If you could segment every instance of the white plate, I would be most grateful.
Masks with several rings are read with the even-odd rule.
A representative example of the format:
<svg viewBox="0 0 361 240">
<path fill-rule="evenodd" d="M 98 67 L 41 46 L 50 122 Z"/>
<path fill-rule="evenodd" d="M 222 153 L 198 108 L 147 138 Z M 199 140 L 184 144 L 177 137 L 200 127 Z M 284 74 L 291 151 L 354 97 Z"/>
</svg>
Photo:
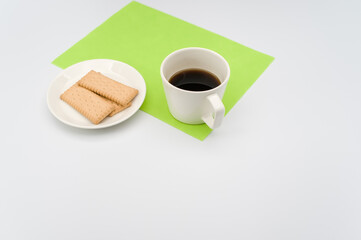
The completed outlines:
<svg viewBox="0 0 361 240">
<path fill-rule="evenodd" d="M 48 106 L 52 114 L 63 123 L 75 127 L 87 129 L 96 129 L 109 127 L 125 121 L 135 113 L 139 109 L 143 102 L 146 94 L 146 85 L 144 80 L 140 73 L 135 69 L 127 64 L 118 61 L 106 59 L 95 59 L 78 63 L 71 66 L 62 71 L 54 80 L 51 84 L 48 90 L 47 99 Z M 110 78 L 132 87 L 138 89 L 139 93 L 134 99 L 130 107 L 117 114 L 112 117 L 108 117 L 97 125 L 92 123 L 82 115 L 66 103 L 60 99 L 60 95 L 71 86 L 83 77 L 83 76 L 91 70 L 95 70 Z"/>
</svg>

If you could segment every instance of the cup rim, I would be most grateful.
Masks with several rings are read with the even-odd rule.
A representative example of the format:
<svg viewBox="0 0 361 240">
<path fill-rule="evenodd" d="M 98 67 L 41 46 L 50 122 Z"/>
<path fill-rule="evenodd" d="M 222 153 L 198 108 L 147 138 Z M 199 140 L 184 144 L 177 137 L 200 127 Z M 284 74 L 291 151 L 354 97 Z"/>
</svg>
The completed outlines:
<svg viewBox="0 0 361 240">
<path fill-rule="evenodd" d="M 164 82 L 171 87 L 180 91 L 189 93 L 198 94 L 206 93 L 215 91 L 219 88 L 220 88 L 228 82 L 230 75 L 230 68 L 228 63 L 224 57 L 218 53 L 212 50 L 206 48 L 196 47 L 185 47 L 187 48 L 182 48 L 172 52 L 162 61 L 160 68 L 160 72 L 163 83 Z M 165 62 L 172 56 L 180 52 L 187 50 L 193 50 L 195 49 L 205 51 L 217 55 L 225 64 L 227 69 L 227 73 L 225 79 L 221 84 L 214 88 L 208 90 L 202 91 L 195 91 L 185 90 L 177 87 L 168 82 L 164 75 L 163 70 Z"/>
</svg>

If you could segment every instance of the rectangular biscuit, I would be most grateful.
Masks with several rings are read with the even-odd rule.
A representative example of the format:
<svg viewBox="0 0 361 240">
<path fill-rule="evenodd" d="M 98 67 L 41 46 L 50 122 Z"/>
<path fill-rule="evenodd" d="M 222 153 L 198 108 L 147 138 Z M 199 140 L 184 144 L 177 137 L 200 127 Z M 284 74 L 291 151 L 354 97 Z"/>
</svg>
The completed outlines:
<svg viewBox="0 0 361 240">
<path fill-rule="evenodd" d="M 79 85 L 102 96 L 115 102 L 125 107 L 129 102 L 133 100 L 136 95 L 138 94 L 138 90 L 129 86 L 125 85 L 107 77 L 100 73 L 93 70 L 90 71 L 78 81 Z"/>
<path fill-rule="evenodd" d="M 60 98 L 71 106 L 84 116 L 90 120 L 93 124 L 98 124 L 113 111 L 115 110 L 115 106 L 111 103 L 102 97 L 76 84 L 75 84 L 64 92 L 60 97 Z"/>
</svg>

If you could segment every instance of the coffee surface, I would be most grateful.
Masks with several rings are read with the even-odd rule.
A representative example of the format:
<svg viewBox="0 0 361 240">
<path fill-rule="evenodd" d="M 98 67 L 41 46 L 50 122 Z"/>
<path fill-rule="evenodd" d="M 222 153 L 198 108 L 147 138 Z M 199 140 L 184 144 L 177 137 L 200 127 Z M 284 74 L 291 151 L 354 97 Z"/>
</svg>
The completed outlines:
<svg viewBox="0 0 361 240">
<path fill-rule="evenodd" d="M 170 78 L 169 82 L 173 85 L 184 90 L 193 91 L 204 91 L 212 89 L 220 85 L 221 83 L 217 76 L 205 70 L 199 69 L 185 69 L 187 70 L 183 70 L 176 73 Z"/>
</svg>

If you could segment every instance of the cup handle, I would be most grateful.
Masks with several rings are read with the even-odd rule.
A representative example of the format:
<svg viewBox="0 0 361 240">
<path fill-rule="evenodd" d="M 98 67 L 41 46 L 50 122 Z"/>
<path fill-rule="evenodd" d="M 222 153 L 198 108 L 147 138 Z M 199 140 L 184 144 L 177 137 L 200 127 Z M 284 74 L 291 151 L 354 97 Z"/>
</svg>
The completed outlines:
<svg viewBox="0 0 361 240">
<path fill-rule="evenodd" d="M 214 129 L 220 126 L 222 121 L 224 117 L 225 112 L 225 108 L 218 94 L 214 94 L 207 96 L 207 98 L 206 98 L 208 102 L 211 107 L 211 111 L 210 113 L 206 113 L 202 118 L 203 121 L 212 129 Z"/>
</svg>

